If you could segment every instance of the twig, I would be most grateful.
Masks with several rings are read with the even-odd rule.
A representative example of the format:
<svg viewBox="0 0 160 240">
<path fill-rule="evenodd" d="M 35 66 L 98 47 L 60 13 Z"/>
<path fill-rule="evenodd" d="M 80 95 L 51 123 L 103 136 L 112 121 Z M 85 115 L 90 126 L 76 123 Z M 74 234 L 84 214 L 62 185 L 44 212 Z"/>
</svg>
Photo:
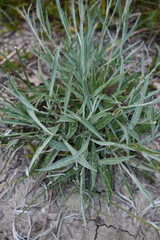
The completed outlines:
<svg viewBox="0 0 160 240">
<path fill-rule="evenodd" d="M 131 37 L 142 32 L 146 31 L 147 29 L 148 28 L 144 28 L 140 29 L 136 31 L 135 31 L 130 35 Z"/>
<path fill-rule="evenodd" d="M 5 59 L 1 61 L 0 64 L 1 65 L 2 65 L 8 60 L 12 58 L 16 53 L 16 48 L 14 51 L 9 54 L 6 58 L 3 58 Z M 22 49 L 27 43 L 25 41 L 25 43 L 18 47 L 17 48 L 18 51 Z"/>
</svg>

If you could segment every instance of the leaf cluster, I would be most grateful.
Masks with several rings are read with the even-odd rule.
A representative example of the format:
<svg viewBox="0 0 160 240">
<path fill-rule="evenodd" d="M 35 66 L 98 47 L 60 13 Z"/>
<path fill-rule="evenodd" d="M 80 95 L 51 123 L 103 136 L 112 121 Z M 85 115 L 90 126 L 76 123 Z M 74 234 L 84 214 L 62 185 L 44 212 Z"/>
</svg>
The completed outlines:
<svg viewBox="0 0 160 240">
<path fill-rule="evenodd" d="M 159 91 L 149 92 L 149 85 L 152 80 L 151 75 L 159 65 L 158 61 L 149 73 L 145 73 L 144 66 L 144 53 L 140 64 L 141 70 L 131 70 L 127 68 L 128 63 L 135 62 L 135 55 L 143 45 L 140 41 L 127 45 L 127 41 L 135 30 L 138 18 L 134 25 L 128 30 L 129 12 L 131 1 L 127 1 L 123 10 L 120 1 L 118 0 L 110 17 L 110 9 L 112 1 L 107 1 L 105 19 L 101 14 L 98 7 L 98 1 L 91 7 L 84 5 L 82 0 L 78 0 L 79 22 L 76 21 L 74 0 L 72 2 L 71 10 L 72 19 L 69 20 L 66 14 L 61 7 L 60 1 L 56 0 L 58 10 L 66 35 L 61 45 L 57 47 L 54 42 L 47 12 L 44 18 L 40 0 L 37 0 L 37 17 L 40 23 L 40 32 L 35 23 L 35 15 L 30 16 L 30 9 L 20 12 L 28 22 L 35 37 L 37 46 L 35 47 L 34 52 L 38 59 L 38 72 L 43 84 L 37 87 L 31 85 L 24 70 L 24 79 L 17 74 L 17 78 L 8 75 L 10 87 L 5 89 L 16 98 L 16 103 L 6 99 L 2 100 L 4 107 L 0 107 L 1 115 L 1 122 L 11 129 L 0 136 L 2 143 L 12 139 L 18 144 L 28 145 L 34 153 L 28 168 L 28 176 L 38 172 L 37 181 L 45 171 L 53 185 L 71 180 L 75 182 L 80 189 L 82 212 L 85 221 L 84 207 L 85 199 L 89 191 L 96 192 L 98 173 L 102 179 L 106 192 L 107 201 L 109 205 L 113 195 L 113 178 L 117 171 L 120 173 L 133 201 L 134 197 L 127 176 L 131 178 L 145 196 L 155 205 L 150 195 L 136 176 L 136 171 L 153 174 L 155 170 L 159 172 L 159 152 L 146 147 L 146 142 L 152 141 L 159 136 L 158 132 L 160 117 L 160 111 L 155 109 L 155 105 L 160 101 L 156 96 Z M 110 25 L 117 10 L 119 15 L 115 35 L 110 30 Z M 95 40 L 97 34 L 96 30 L 100 21 L 102 27 L 99 38 Z M 44 66 L 50 73 L 49 77 L 44 76 Z M 7 148 L 11 147 L 16 143 L 12 140 L 8 142 Z M 23 81 L 24 89 L 19 86 L 17 79 Z M 46 39 L 50 41 L 51 47 L 46 46 Z M 141 137 L 146 135 L 145 140 Z M 35 147 L 34 141 L 38 143 Z"/>
</svg>

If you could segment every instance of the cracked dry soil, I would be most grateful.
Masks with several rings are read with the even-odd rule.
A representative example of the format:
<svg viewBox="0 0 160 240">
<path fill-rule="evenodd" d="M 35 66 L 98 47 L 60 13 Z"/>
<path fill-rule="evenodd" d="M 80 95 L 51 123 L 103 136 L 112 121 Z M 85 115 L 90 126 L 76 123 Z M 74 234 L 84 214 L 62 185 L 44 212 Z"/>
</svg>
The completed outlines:
<svg viewBox="0 0 160 240">
<path fill-rule="evenodd" d="M 86 213 L 87 221 L 87 229 L 84 229 L 83 222 L 80 212 L 80 196 L 76 193 L 72 193 L 73 186 L 69 184 L 68 185 L 64 192 L 64 196 L 55 200 L 56 191 L 52 189 L 40 197 L 37 202 L 32 205 L 24 214 L 17 218 L 18 214 L 41 192 L 44 190 L 44 186 L 39 187 L 36 192 L 25 197 L 31 188 L 34 180 L 28 179 L 21 182 L 10 185 L 6 185 L 15 179 L 20 178 L 28 164 L 27 159 L 23 157 L 23 152 L 21 151 L 10 163 L 5 170 L 2 177 L 0 179 L 1 188 L 0 213 L 0 239 L 4 240 L 21 239 L 40 239 L 47 240 L 53 239 L 68 240 L 74 239 L 83 240 L 151 240 L 149 239 L 156 240 L 160 239 L 159 232 L 134 218 L 129 215 L 129 214 L 114 206 L 108 207 L 105 201 L 95 196 L 94 203 L 94 207 L 97 209 L 87 209 Z M 120 199 L 116 193 L 114 196 L 117 204 L 129 211 L 140 216 L 144 219 L 154 223 L 159 222 L 160 214 L 159 209 L 148 208 L 148 210 L 144 211 L 149 205 L 149 202 L 140 194 L 139 190 L 135 189 L 135 196 L 137 209 L 134 209 L 130 202 Z M 152 194 L 153 199 L 159 199 L 159 186 L 151 186 L 146 183 L 146 187 Z M 99 180 L 99 193 L 103 198 L 104 192 L 100 179 Z M 122 184 L 121 191 L 124 195 L 126 190 Z M 59 223 L 57 227 L 57 216 L 59 216 Z M 69 199 L 65 200 L 70 195 Z M 44 236 L 41 235 L 43 232 Z"/>
<path fill-rule="evenodd" d="M 39 194 L 46 188 L 44 183 L 34 192 L 28 195 L 27 194 L 33 186 L 34 179 L 27 179 L 18 182 L 14 181 L 22 177 L 29 163 L 27 157 L 25 157 L 25 148 L 16 153 L 9 161 L 6 167 L 0 177 L 0 240 L 37 240 L 48 240 L 52 239 L 69 240 L 75 239 L 80 240 L 156 240 L 160 239 L 159 232 L 129 215 L 129 214 L 114 206 L 108 207 L 105 201 L 97 197 L 94 200 L 94 208 L 86 209 L 87 225 L 87 230 L 83 226 L 83 222 L 80 210 L 80 196 L 73 192 L 73 186 L 69 184 L 64 191 L 64 196 L 56 197 L 56 193 L 55 189 L 51 189 L 40 197 L 27 211 L 17 218 L 24 208 Z M 115 186 L 114 199 L 118 205 L 160 228 L 160 212 L 159 208 L 153 209 L 148 201 L 134 185 L 133 188 L 135 196 L 136 210 L 130 200 L 129 202 L 129 195 L 118 173 L 115 176 Z M 25 42 L 27 47 L 33 43 L 33 39 L 29 29 L 25 25 L 25 35 L 18 32 L 12 33 L 10 37 L 5 40 L 12 52 L 16 44 L 18 46 Z M 140 179 L 151 194 L 152 198 L 158 202 L 160 201 L 160 176 L 155 173 L 155 182 L 153 183 L 146 179 L 142 178 Z M 103 185 L 100 178 L 98 180 L 98 192 L 103 198 L 104 192 Z M 7 75 L 0 71 L 0 82 L 4 84 L 7 79 Z M 2 169 L 5 163 L 5 155 L 0 164 L 0 169 Z M 6 94 L 2 88 L 0 88 L 1 94 Z M 4 131 L 3 126 L 1 126 L 1 131 Z M 59 216 L 59 221 L 56 220 Z M 159 146 L 159 142 L 156 144 Z M 70 194 L 70 197 L 66 200 Z"/>
</svg>

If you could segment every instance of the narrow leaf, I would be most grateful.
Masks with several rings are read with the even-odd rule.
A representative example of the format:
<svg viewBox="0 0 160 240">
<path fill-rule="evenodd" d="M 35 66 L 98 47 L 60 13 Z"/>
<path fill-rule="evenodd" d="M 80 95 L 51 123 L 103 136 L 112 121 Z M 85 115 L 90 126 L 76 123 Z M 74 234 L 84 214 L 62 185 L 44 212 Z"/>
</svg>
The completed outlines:
<svg viewBox="0 0 160 240">
<path fill-rule="evenodd" d="M 31 161 L 29 168 L 29 173 L 33 165 L 38 158 L 41 153 L 43 150 L 48 144 L 52 138 L 54 136 L 49 136 L 43 143 L 36 151 Z"/>
<path fill-rule="evenodd" d="M 130 159 L 136 156 L 126 156 L 128 157 L 124 157 L 110 158 L 104 158 L 99 160 L 99 164 L 101 165 L 105 164 L 103 165 L 113 165 L 121 163 Z"/>
</svg>

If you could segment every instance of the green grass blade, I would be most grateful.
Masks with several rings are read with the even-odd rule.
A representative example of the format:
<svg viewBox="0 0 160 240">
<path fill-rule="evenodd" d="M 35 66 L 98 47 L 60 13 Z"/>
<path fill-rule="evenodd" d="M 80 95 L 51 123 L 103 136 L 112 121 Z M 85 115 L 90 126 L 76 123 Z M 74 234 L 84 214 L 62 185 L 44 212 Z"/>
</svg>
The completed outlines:
<svg viewBox="0 0 160 240">
<path fill-rule="evenodd" d="M 69 41 L 70 43 L 71 41 L 70 25 L 69 22 L 60 5 L 60 1 L 58 0 L 56 0 L 56 2 L 59 14 L 60 14 L 61 21 L 65 29 L 67 37 Z"/>
<path fill-rule="evenodd" d="M 94 143 L 92 143 L 92 146 L 89 158 L 90 165 L 95 169 L 97 169 L 97 162 L 98 158 L 96 154 L 96 148 Z M 95 187 L 96 190 L 96 188 L 97 172 L 95 171 L 91 171 L 91 181 L 90 188 L 92 191 Z"/>
<path fill-rule="evenodd" d="M 104 158 L 99 160 L 99 164 L 102 165 L 113 165 L 121 163 L 135 157 L 136 156 L 126 156 L 128 157 L 123 157 L 109 158 Z"/>
<path fill-rule="evenodd" d="M 49 95 L 51 99 L 53 95 L 53 89 L 55 81 L 56 73 L 57 69 L 58 59 L 61 47 L 62 46 L 59 46 L 57 51 L 55 55 L 54 62 L 53 60 L 52 72 L 51 77 L 50 90 Z"/>
<path fill-rule="evenodd" d="M 40 154 L 41 154 L 43 150 L 48 144 L 52 138 L 54 136 L 50 136 L 47 138 L 46 139 L 43 143 L 36 151 L 31 161 L 29 168 L 29 173 L 30 171 L 31 170 L 33 165 L 38 158 Z"/>
<path fill-rule="evenodd" d="M 67 141 L 63 140 L 64 143 L 73 156 L 73 158 L 75 161 L 76 162 L 77 162 L 86 168 L 87 168 L 93 171 L 96 171 L 86 160 L 83 155 L 83 151 L 84 153 L 87 149 L 89 142 L 89 138 L 88 140 L 82 147 L 79 151 L 75 150 Z"/>
<path fill-rule="evenodd" d="M 135 176 L 129 172 L 128 167 L 127 169 L 123 163 L 121 163 L 121 165 L 123 168 L 132 179 L 140 190 L 143 195 L 151 202 L 154 207 L 155 207 L 155 204 L 146 188 L 145 188 Z"/>
<path fill-rule="evenodd" d="M 76 162 L 75 161 L 72 156 L 73 155 L 69 155 L 69 156 L 62 158 L 49 166 L 39 169 L 37 170 L 40 171 L 52 171 L 54 170 L 63 168 L 72 164 Z"/>
<path fill-rule="evenodd" d="M 80 116 L 74 113 L 71 113 L 69 116 L 67 113 L 68 116 L 76 120 L 77 120 L 85 126 L 86 128 L 100 139 L 103 141 L 104 139 L 103 138 L 97 131 L 89 121 L 88 121 L 84 118 L 83 118 Z"/>
<path fill-rule="evenodd" d="M 27 109 L 27 111 L 31 118 L 35 121 L 37 125 L 41 127 L 44 131 L 44 132 L 48 133 L 48 134 L 53 136 L 54 134 L 49 131 L 39 120 L 36 116 L 34 111 L 31 109 Z"/>
<path fill-rule="evenodd" d="M 85 229 L 87 225 L 85 214 L 85 201 L 84 199 L 85 195 L 84 197 L 85 191 L 85 168 L 83 167 L 81 172 L 80 175 L 80 196 L 81 208 L 82 214 L 84 225 Z"/>
</svg>

